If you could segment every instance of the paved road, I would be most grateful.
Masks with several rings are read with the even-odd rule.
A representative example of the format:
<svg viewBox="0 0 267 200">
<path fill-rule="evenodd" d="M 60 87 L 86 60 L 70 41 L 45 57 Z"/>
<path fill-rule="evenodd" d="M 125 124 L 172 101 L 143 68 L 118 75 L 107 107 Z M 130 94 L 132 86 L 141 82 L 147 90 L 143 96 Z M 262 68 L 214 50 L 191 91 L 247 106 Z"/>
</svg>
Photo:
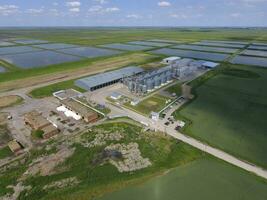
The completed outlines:
<svg viewBox="0 0 267 200">
<path fill-rule="evenodd" d="M 169 127 L 165 129 L 165 130 L 167 134 L 188 144 L 199 149 L 216 157 L 225 161 L 241 168 L 245 170 L 253 173 L 257 175 L 266 179 L 267 179 L 267 171 L 257 166 L 250 163 L 248 163 L 237 158 L 221 150 L 214 148 L 199 141 L 193 138 L 184 135 L 174 130 L 174 127 Z"/>
</svg>

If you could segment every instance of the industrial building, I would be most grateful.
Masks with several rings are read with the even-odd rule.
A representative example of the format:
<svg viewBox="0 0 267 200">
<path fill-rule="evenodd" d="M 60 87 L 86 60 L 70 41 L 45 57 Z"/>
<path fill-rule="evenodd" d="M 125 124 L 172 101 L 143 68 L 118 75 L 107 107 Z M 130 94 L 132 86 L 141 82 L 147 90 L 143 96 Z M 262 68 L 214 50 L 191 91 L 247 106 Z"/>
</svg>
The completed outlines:
<svg viewBox="0 0 267 200">
<path fill-rule="evenodd" d="M 20 143 L 18 142 L 16 141 L 18 140 L 13 140 L 9 142 L 8 141 L 8 146 L 11 151 L 16 154 L 22 149 L 22 147 Z"/>
<path fill-rule="evenodd" d="M 25 124 L 30 126 L 33 130 L 41 130 L 43 131 L 43 135 L 42 135 L 44 139 L 47 139 L 57 134 L 59 131 L 56 126 L 55 126 L 49 121 L 44 117 L 43 118 L 42 114 L 37 111 L 33 110 L 35 111 L 30 112 L 25 114 L 24 117 Z"/>
<path fill-rule="evenodd" d="M 182 79 L 186 77 L 198 69 L 202 67 L 207 68 L 208 66 L 213 67 L 217 66 L 217 63 L 209 62 L 201 60 L 197 60 L 186 58 L 181 59 L 178 57 L 170 57 L 163 60 L 162 63 L 169 63 L 169 65 L 165 67 L 158 69 L 146 72 L 136 75 L 127 77 L 123 79 L 123 83 L 127 86 L 130 92 L 141 96 L 172 81 L 174 79 Z"/>
<path fill-rule="evenodd" d="M 77 115 L 81 116 L 81 117 L 84 121 L 88 123 L 92 122 L 96 122 L 98 119 L 98 114 L 92 110 L 88 108 L 71 98 L 69 98 L 61 101 L 61 105 L 65 107 L 69 110 L 73 112 Z"/>
<path fill-rule="evenodd" d="M 180 57 L 169 57 L 164 59 L 163 59 L 162 63 L 165 64 L 172 64 L 181 59 Z"/>
<path fill-rule="evenodd" d="M 143 73 L 139 75 L 132 76 L 127 78 L 124 78 L 123 83 L 128 87 L 129 91 L 135 94 L 142 95 L 169 82 L 172 81 L 172 80 L 174 76 L 173 71 L 171 66 L 167 66 L 162 68 Z"/>
<path fill-rule="evenodd" d="M 139 74 L 144 71 L 142 68 L 134 66 L 129 66 L 131 67 L 127 67 L 120 69 L 116 70 L 95 75 L 80 79 L 76 81 L 75 80 L 75 85 L 81 88 L 89 91 L 93 91 L 110 85 L 120 82 L 123 78 Z"/>
</svg>

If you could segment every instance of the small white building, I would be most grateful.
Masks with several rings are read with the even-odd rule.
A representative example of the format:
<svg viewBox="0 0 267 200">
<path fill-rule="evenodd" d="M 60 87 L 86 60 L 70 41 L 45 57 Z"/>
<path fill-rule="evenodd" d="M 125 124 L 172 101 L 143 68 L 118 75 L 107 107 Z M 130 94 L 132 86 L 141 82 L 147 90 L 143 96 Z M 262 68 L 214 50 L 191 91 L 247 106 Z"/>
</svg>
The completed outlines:
<svg viewBox="0 0 267 200">
<path fill-rule="evenodd" d="M 206 63 L 205 61 L 202 65 L 203 67 L 208 68 L 214 68 L 218 66 L 220 64 L 218 63 L 207 61 Z"/>
<path fill-rule="evenodd" d="M 159 113 L 155 112 L 151 112 L 151 119 L 155 121 L 158 121 L 160 116 Z"/>
<path fill-rule="evenodd" d="M 165 64 L 172 64 L 181 59 L 180 57 L 169 57 L 164 59 L 163 59 L 162 63 Z"/>
<path fill-rule="evenodd" d="M 131 101 L 131 105 L 134 106 L 138 105 L 140 101 L 139 99 L 136 99 Z"/>
<path fill-rule="evenodd" d="M 122 96 L 121 94 L 117 92 L 113 92 L 110 96 L 111 99 L 116 100 L 120 99 Z"/>
</svg>

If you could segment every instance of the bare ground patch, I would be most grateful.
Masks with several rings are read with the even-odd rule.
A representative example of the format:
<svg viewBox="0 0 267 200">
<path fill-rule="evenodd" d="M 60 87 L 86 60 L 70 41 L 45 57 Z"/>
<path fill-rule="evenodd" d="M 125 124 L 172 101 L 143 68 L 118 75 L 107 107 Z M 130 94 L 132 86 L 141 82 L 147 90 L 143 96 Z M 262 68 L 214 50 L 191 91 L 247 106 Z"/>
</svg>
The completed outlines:
<svg viewBox="0 0 267 200">
<path fill-rule="evenodd" d="M 11 96 L 6 96 L 0 97 L 0 109 L 3 108 L 11 106 L 19 103 L 23 101 L 23 100 L 20 96 L 14 95 L 9 95 Z"/>
<path fill-rule="evenodd" d="M 62 163 L 73 154 L 75 150 L 74 148 L 64 147 L 55 153 L 45 156 L 40 157 L 32 162 L 29 167 L 27 171 L 24 173 L 24 177 L 27 176 L 32 176 L 40 174 L 41 176 L 45 176 L 50 175 L 55 173 L 55 167 Z"/>
</svg>

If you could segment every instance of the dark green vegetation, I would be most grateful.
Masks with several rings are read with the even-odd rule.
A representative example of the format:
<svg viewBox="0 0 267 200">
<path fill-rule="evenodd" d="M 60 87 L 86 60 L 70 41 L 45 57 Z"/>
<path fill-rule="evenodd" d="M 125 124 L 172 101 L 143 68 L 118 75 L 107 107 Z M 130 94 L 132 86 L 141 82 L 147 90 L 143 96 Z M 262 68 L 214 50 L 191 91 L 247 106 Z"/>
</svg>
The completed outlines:
<svg viewBox="0 0 267 200">
<path fill-rule="evenodd" d="M 125 105 L 126 107 L 131 109 L 139 113 L 149 116 L 151 113 L 152 112 L 158 112 L 166 106 L 167 104 L 166 102 L 171 99 L 164 96 L 156 94 L 155 94 L 151 96 L 142 101 L 135 106 L 133 106 L 129 103 L 126 103 Z"/>
<path fill-rule="evenodd" d="M 33 138 L 36 139 L 42 139 L 43 137 L 44 131 L 40 130 L 34 130 L 36 131 L 32 131 L 32 133 L 31 133 Z"/>
<path fill-rule="evenodd" d="M 267 92 L 266 88 L 267 82 L 267 70 L 260 68 L 240 66 L 223 66 L 216 71 L 212 71 L 190 84 L 194 86 L 194 91 L 198 97 L 193 102 L 184 107 L 179 111 L 175 113 L 176 117 L 185 119 L 189 124 L 183 132 L 197 138 L 237 156 L 265 167 L 267 167 L 267 158 L 266 156 L 267 148 L 266 144 L 267 140 L 267 127 L 266 123 L 267 113 Z"/>
<path fill-rule="evenodd" d="M 177 95 L 175 96 L 180 96 L 182 91 L 181 90 L 181 83 L 177 83 L 167 88 L 165 91 L 169 92 L 171 94 L 175 93 Z"/>
<path fill-rule="evenodd" d="M 251 200 L 251 199 L 258 200 L 262 200 L 267 198 L 267 186 L 265 182 L 256 178 L 252 175 L 242 171 L 235 167 L 215 159 L 200 159 L 196 161 L 176 168 L 165 175 L 154 178 L 141 185 L 128 187 L 120 191 L 105 195 L 105 196 L 99 200 L 138 200 L 142 199 L 151 200 L 159 199 L 170 200 L 187 200 L 191 199 L 206 200 Z"/>
<path fill-rule="evenodd" d="M 6 147 L 2 148 L 0 148 L 0 159 L 3 159 L 12 155 L 13 155 L 11 151 L 7 145 Z"/>
<path fill-rule="evenodd" d="M 0 146 L 3 146 L 4 145 L 11 140 L 11 137 L 9 135 L 9 131 L 6 124 L 0 124 Z"/>
</svg>

